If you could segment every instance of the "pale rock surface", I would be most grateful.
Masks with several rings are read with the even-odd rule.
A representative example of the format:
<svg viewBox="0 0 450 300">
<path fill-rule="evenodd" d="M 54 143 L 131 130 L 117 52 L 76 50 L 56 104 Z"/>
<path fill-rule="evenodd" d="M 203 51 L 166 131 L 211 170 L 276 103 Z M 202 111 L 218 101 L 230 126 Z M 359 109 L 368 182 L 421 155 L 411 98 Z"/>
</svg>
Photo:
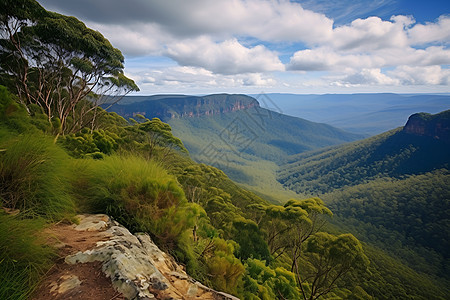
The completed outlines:
<svg viewBox="0 0 450 300">
<path fill-rule="evenodd" d="M 106 276 L 111 279 L 112 285 L 128 299 L 221 299 L 238 300 L 235 296 L 213 290 L 205 286 L 188 276 L 184 270 L 177 264 L 173 258 L 162 251 L 155 245 L 148 234 L 142 233 L 133 235 L 125 228 L 105 215 L 100 214 L 96 215 L 78 215 L 80 221 L 79 225 L 74 225 L 74 229 L 78 231 L 100 231 L 104 237 L 102 241 L 97 242 L 96 246 L 86 251 L 67 256 L 64 262 L 71 264 L 84 263 L 98 261 L 102 262 L 102 269 Z"/>
</svg>

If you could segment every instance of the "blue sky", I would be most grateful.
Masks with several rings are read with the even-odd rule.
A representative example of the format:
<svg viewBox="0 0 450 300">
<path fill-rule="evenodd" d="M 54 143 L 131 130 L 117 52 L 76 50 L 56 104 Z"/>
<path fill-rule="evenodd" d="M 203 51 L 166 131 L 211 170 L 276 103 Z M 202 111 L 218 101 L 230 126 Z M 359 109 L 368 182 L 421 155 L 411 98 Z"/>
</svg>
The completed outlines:
<svg viewBox="0 0 450 300">
<path fill-rule="evenodd" d="M 299 0 L 295 1 L 281 0 L 171 0 L 167 1 L 135 0 L 39 0 L 46 9 L 77 17 L 88 26 L 101 32 L 125 55 L 125 74 L 135 80 L 144 95 L 164 93 L 202 94 L 219 92 L 238 93 L 279 92 L 292 93 L 346 93 L 369 92 L 430 93 L 450 93 L 450 1 L 363 0 Z"/>
</svg>

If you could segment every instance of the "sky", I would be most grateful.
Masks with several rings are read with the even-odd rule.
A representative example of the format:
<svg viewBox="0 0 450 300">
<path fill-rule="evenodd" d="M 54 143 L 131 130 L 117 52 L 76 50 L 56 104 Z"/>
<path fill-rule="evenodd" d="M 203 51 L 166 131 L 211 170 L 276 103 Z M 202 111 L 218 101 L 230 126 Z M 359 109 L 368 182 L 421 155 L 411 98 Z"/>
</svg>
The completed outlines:
<svg viewBox="0 0 450 300">
<path fill-rule="evenodd" d="M 117 48 L 125 55 L 125 74 L 136 82 L 141 90 L 137 95 L 166 94 L 253 93 L 290 93 L 305 94 L 379 92 L 410 93 L 450 93 L 450 1 L 423 0 L 245 0 L 83 0 L 37 0 L 47 10 L 77 17 L 89 27 L 99 31 Z"/>
</svg>

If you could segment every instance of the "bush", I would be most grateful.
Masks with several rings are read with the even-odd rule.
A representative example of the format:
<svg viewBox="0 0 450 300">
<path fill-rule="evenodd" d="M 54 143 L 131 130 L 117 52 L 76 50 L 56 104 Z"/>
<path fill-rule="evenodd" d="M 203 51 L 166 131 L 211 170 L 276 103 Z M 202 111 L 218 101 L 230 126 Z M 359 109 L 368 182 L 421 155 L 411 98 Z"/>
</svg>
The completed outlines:
<svg viewBox="0 0 450 300">
<path fill-rule="evenodd" d="M 176 248 L 178 240 L 187 229 L 192 228 L 202 210 L 199 206 L 187 202 L 183 191 L 174 177 L 168 174 L 165 169 L 154 161 L 150 161 L 134 156 L 123 157 L 115 156 L 110 156 L 101 161 L 95 160 L 86 160 L 76 164 L 76 169 L 77 178 L 74 178 L 73 193 L 77 196 L 80 206 L 91 212 L 101 212 L 109 214 L 126 227 L 133 231 L 142 231 L 150 233 L 163 248 L 168 249 Z"/>
<path fill-rule="evenodd" d="M 23 213 L 34 216 L 43 216 L 51 220 L 58 220 L 65 217 L 69 214 L 74 212 L 74 204 L 67 192 L 68 182 L 68 171 L 65 166 L 69 159 L 67 155 L 60 148 L 55 145 L 51 139 L 41 134 L 27 134 L 17 137 L 10 137 L 0 141 L 0 182 L 0 197 L 2 206 L 12 209 L 19 209 L 22 215 Z"/>
</svg>

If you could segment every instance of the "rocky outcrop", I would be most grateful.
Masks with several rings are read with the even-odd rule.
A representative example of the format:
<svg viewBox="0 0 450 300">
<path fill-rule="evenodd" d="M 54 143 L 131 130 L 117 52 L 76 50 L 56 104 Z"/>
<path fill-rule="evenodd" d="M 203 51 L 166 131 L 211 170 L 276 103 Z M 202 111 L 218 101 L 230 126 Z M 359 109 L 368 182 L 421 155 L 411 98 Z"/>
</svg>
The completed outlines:
<svg viewBox="0 0 450 300">
<path fill-rule="evenodd" d="M 125 228 L 105 215 L 79 215 L 80 223 L 72 226 L 74 231 L 91 232 L 102 238 L 89 249 L 66 256 L 64 260 L 66 264 L 73 265 L 100 262 L 102 271 L 111 281 L 113 287 L 126 299 L 223 299 L 238 300 L 234 296 L 213 290 L 188 276 L 181 266 L 177 264 L 173 258 L 162 251 L 154 244 L 148 234 L 142 233 L 133 235 Z M 66 292 L 83 284 L 78 278 L 66 273 L 59 284 L 53 283 L 51 287 L 56 292 L 61 291 Z"/>
<path fill-rule="evenodd" d="M 186 96 L 178 95 L 154 96 L 144 97 L 137 102 L 125 105 L 121 105 L 117 104 L 111 107 L 109 111 L 115 112 L 126 118 L 134 117 L 137 113 L 149 118 L 157 117 L 166 122 L 171 119 L 175 118 L 196 117 L 217 115 L 251 108 L 259 105 L 258 101 L 251 97 L 245 95 L 215 94 L 217 95 L 199 96 Z"/>
<path fill-rule="evenodd" d="M 450 110 L 448 110 L 437 114 L 419 113 L 411 115 L 408 120 L 403 130 L 406 133 L 415 135 L 420 136 L 427 136 L 450 143 Z"/>
</svg>

